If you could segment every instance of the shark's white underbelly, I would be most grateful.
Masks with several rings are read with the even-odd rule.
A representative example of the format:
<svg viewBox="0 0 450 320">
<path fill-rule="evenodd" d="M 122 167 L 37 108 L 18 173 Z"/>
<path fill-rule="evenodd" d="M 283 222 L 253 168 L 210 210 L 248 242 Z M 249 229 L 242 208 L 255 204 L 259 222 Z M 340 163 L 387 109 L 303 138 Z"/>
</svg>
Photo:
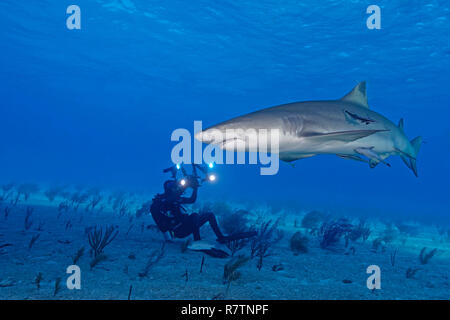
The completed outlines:
<svg viewBox="0 0 450 320">
<path fill-rule="evenodd" d="M 339 140 L 318 141 L 318 139 L 306 137 L 301 138 L 285 136 L 280 137 L 280 141 L 279 152 L 282 153 L 295 155 L 328 154 L 337 154 L 354 155 L 358 153 L 354 149 L 361 148 L 373 148 L 374 151 L 380 154 L 387 154 L 395 152 L 393 141 L 388 133 L 377 133 L 370 136 L 348 142 L 338 141 Z"/>
</svg>

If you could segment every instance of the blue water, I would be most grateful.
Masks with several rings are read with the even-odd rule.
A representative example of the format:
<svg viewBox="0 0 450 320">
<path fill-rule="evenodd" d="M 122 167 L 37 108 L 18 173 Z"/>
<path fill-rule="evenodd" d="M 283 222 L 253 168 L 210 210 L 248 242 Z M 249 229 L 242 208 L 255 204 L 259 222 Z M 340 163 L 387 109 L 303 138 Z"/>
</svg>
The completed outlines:
<svg viewBox="0 0 450 320">
<path fill-rule="evenodd" d="M 302 1 L 246 0 L 237 1 L 85 0 L 64 1 L 58 0 L 0 0 L 0 299 L 127 299 L 197 299 L 210 299 L 219 296 L 229 299 L 449 299 L 450 207 L 448 196 L 450 141 L 450 2 L 442 0 L 407 1 L 393 0 Z M 253 257 L 239 269 L 240 277 L 229 286 L 224 283 L 224 267 L 229 259 L 218 259 L 178 238 L 164 243 L 151 215 L 137 215 L 137 209 L 163 189 L 162 184 L 169 176 L 161 171 L 171 165 L 171 151 L 175 144 L 170 138 L 174 129 L 185 128 L 192 132 L 195 119 L 203 121 L 205 127 L 266 107 L 297 101 L 338 99 L 365 79 L 370 108 L 396 123 L 403 117 L 408 139 L 421 135 L 424 141 L 417 158 L 418 178 L 396 157 L 388 158 L 392 168 L 381 164 L 371 170 L 366 163 L 344 160 L 329 154 L 296 161 L 295 167 L 282 162 L 277 175 L 261 176 L 259 165 L 216 165 L 217 182 L 200 186 L 197 207 L 187 209 L 189 213 L 205 208 L 214 212 L 224 233 L 231 234 L 238 228 L 264 230 L 264 223 L 272 221 L 275 231 L 267 237 L 254 237 L 237 252 Z M 106 258 L 93 267 L 95 249 L 87 236 L 110 224 L 119 235 L 104 249 Z M 65 289 L 67 265 L 74 263 L 82 269 L 82 290 Z M 67 7 L 73 3 L 81 7 L 81 31 L 66 28 Z M 368 30 L 366 8 L 373 3 L 381 7 L 381 30 Z M 367 267 L 373 265 L 381 267 L 382 290 L 367 290 Z M 338 224 L 343 231 L 333 243 L 326 243 L 328 227 Z M 40 190 L 27 199 L 20 191 L 24 183 L 38 184 Z M 67 187 L 53 202 L 44 193 L 55 186 Z M 353 240 L 350 236 L 364 222 L 371 234 Z M 202 239 L 217 245 L 210 226 L 201 227 Z M 97 207 L 88 207 L 97 194 L 88 190 L 96 186 L 102 197 Z M 90 199 L 78 207 L 72 198 L 88 192 Z M 270 246 L 267 252 L 252 254 L 253 244 Z M 114 206 L 123 196 L 115 191 L 125 191 L 124 213 Z M 316 224 L 304 224 L 309 211 L 315 210 Z M 307 248 L 296 253 L 292 239 Z M 4 184 L 15 183 L 10 193 L 4 191 Z M 161 261 L 147 267 L 158 254 Z M 77 261 L 71 257 L 83 250 Z M 60 278 L 64 287 L 56 290 Z"/>
<path fill-rule="evenodd" d="M 397 217 L 413 217 L 435 223 L 449 222 L 448 182 L 450 178 L 449 154 L 450 85 L 450 33 L 448 1 L 375 1 L 382 9 L 382 30 L 369 30 L 366 26 L 366 8 L 374 1 L 254 1 L 216 2 L 207 1 L 77 0 L 82 16 L 82 30 L 67 30 L 66 23 L 68 1 L 19 1 L 1 0 L 0 5 L 0 120 L 0 182 L 32 182 L 42 184 L 79 184 L 105 188 L 159 192 L 165 175 L 160 170 L 170 165 L 171 133 L 176 128 L 193 129 L 193 120 L 202 120 L 206 126 L 265 107 L 293 101 L 340 98 L 359 81 L 367 80 L 370 107 L 395 122 L 404 117 L 406 135 L 411 139 L 421 134 L 425 140 L 418 158 L 419 179 L 398 158 L 390 159 L 392 169 L 382 165 L 370 170 L 365 164 L 340 159 L 334 156 L 320 156 L 298 161 L 295 168 L 282 163 L 278 175 L 260 177 L 258 165 L 225 165 L 217 167 L 218 183 L 200 189 L 200 198 L 283 204 L 342 213 L 350 212 Z"/>
</svg>

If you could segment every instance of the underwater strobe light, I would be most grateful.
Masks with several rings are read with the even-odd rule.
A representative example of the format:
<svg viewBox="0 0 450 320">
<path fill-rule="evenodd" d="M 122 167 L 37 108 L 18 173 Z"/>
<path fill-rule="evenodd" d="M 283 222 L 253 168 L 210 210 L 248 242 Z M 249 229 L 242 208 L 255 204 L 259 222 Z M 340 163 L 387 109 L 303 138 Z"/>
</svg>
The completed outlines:
<svg viewBox="0 0 450 320">
<path fill-rule="evenodd" d="M 172 178 L 176 179 L 181 187 L 186 188 L 192 185 L 191 179 L 196 179 L 199 185 L 203 182 L 215 182 L 217 179 L 217 174 L 209 172 L 214 168 L 214 163 L 212 162 L 202 166 L 198 164 L 192 164 L 192 174 L 189 174 L 183 165 L 180 163 L 168 168 L 162 171 L 166 173 L 169 172 L 172 174 Z M 181 172 L 182 178 L 178 180 L 177 177 L 179 172 Z M 199 176 L 197 169 L 198 170 L 205 175 L 203 177 Z"/>
</svg>

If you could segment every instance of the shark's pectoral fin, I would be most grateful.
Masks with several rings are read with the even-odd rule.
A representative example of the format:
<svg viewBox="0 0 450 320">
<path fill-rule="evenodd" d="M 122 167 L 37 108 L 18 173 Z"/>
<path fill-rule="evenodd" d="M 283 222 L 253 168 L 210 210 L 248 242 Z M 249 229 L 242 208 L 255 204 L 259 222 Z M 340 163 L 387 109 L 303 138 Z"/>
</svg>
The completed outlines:
<svg viewBox="0 0 450 320">
<path fill-rule="evenodd" d="M 294 154 L 284 153 L 280 153 L 279 155 L 279 159 L 282 161 L 289 163 L 290 163 L 297 160 L 311 157 L 317 155 L 315 154 Z M 292 166 L 294 165 L 292 164 L 291 164 Z"/>
<path fill-rule="evenodd" d="M 378 132 L 386 131 L 388 130 L 353 130 L 351 131 L 343 131 L 327 133 L 312 133 L 308 135 L 304 135 L 305 137 L 319 140 L 328 141 L 335 141 L 350 142 L 369 136 Z"/>
<path fill-rule="evenodd" d="M 337 154 L 336 154 L 338 157 L 349 160 L 353 160 L 367 163 L 370 162 L 358 156 L 353 155 Z"/>
</svg>

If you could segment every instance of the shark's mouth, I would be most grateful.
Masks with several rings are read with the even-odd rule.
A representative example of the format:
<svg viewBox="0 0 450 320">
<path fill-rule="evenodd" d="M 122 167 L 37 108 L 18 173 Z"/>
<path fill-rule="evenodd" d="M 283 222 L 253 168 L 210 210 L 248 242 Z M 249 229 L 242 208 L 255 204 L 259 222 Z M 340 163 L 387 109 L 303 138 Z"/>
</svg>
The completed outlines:
<svg viewBox="0 0 450 320">
<path fill-rule="evenodd" d="M 202 131 L 195 134 L 195 139 L 204 143 L 218 145 L 222 149 L 233 149 L 233 146 L 237 145 L 239 149 L 244 146 L 248 143 L 247 139 L 243 139 L 239 137 L 235 136 L 231 137 L 227 137 L 219 131 L 215 132 Z"/>
</svg>

